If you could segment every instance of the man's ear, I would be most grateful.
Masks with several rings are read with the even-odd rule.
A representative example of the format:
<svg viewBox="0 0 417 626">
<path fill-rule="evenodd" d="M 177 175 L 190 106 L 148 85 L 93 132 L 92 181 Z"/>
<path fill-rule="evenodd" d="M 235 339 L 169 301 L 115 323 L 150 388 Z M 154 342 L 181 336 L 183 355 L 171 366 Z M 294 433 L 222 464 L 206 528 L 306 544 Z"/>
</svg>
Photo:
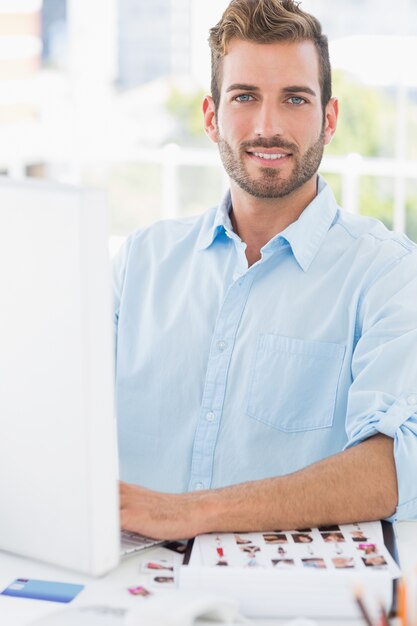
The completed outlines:
<svg viewBox="0 0 417 626">
<path fill-rule="evenodd" d="M 215 107 L 213 100 L 211 96 L 205 96 L 203 103 L 204 127 L 206 133 L 213 142 L 217 143 L 218 139 L 217 124 L 216 118 Z"/>
<path fill-rule="evenodd" d="M 325 145 L 330 143 L 336 131 L 339 108 L 337 98 L 331 98 L 326 106 L 325 112 L 324 129 L 324 141 Z"/>
</svg>

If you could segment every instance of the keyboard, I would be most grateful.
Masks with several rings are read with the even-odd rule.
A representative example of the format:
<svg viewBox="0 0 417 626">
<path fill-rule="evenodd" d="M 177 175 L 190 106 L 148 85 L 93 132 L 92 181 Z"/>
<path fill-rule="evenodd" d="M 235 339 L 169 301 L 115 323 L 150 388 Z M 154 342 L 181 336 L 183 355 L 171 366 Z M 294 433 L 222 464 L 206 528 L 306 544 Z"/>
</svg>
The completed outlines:
<svg viewBox="0 0 417 626">
<path fill-rule="evenodd" d="M 120 551 L 121 557 L 139 551 L 143 550 L 150 547 L 158 545 L 164 543 L 160 540 L 157 540 L 148 538 L 136 533 L 125 530 L 121 530 L 121 542 Z"/>
</svg>

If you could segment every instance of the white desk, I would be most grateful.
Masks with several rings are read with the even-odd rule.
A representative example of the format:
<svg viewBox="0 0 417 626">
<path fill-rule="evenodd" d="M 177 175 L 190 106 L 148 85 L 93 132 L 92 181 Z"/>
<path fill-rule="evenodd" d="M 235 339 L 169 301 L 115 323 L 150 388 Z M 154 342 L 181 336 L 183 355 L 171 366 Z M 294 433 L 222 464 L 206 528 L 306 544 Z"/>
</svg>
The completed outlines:
<svg viewBox="0 0 417 626">
<path fill-rule="evenodd" d="M 126 558 L 114 571 L 99 579 L 94 579 L 23 558 L 0 552 L 0 589 L 7 587 L 15 578 L 24 577 L 84 584 L 86 587 L 77 599 L 72 602 L 71 607 L 78 602 L 84 604 L 110 604 L 114 606 L 133 607 L 145 599 L 131 596 L 127 591 L 127 587 L 143 584 L 145 580 L 141 572 L 140 564 L 145 558 L 144 554 Z M 64 606 L 56 603 L 14 598 L 0 595 L 0 626 L 25 626 L 37 617 L 56 611 Z M 415 522 L 400 522 L 396 527 L 397 542 L 402 569 L 405 574 L 415 568 L 417 561 L 417 521 Z M 146 557 L 161 558 L 167 553 L 165 548 L 157 547 L 146 551 Z M 255 624 L 262 626 L 278 626 L 288 622 L 288 620 L 255 620 Z M 337 626 L 348 626 L 361 623 L 350 620 L 337 620 Z M 336 626 L 333 621 L 321 620 L 318 626 Z"/>
</svg>

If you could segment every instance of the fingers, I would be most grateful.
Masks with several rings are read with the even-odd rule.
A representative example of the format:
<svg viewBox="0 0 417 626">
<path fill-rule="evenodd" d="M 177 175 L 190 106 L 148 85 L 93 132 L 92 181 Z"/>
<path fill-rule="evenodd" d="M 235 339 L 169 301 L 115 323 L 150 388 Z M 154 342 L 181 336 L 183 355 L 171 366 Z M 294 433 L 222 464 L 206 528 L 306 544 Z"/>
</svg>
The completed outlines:
<svg viewBox="0 0 417 626">
<path fill-rule="evenodd" d="M 143 487 L 135 484 L 129 483 L 119 480 L 119 492 L 122 493 L 129 493 L 133 492 L 140 493 L 150 492 L 150 490 Z"/>
<path fill-rule="evenodd" d="M 119 481 L 119 492 L 121 493 L 125 493 L 131 486 L 130 484 L 123 481 Z"/>
<path fill-rule="evenodd" d="M 120 525 L 122 529 L 129 530 L 128 525 L 128 518 L 125 511 L 121 510 L 120 513 Z"/>
<path fill-rule="evenodd" d="M 124 510 L 130 508 L 135 497 L 137 497 L 139 489 L 134 485 L 133 485 L 119 481 L 119 506 L 121 510 Z"/>
<path fill-rule="evenodd" d="M 136 486 L 136 485 L 131 484 L 121 481 L 119 481 L 119 490 L 120 502 L 125 501 L 127 497 L 128 498 L 138 494 L 141 488 Z"/>
<path fill-rule="evenodd" d="M 121 481 L 119 481 L 119 505 L 121 510 L 132 510 L 138 502 L 138 499 L 140 503 L 146 495 L 150 492 L 144 488 L 139 486 Z"/>
</svg>

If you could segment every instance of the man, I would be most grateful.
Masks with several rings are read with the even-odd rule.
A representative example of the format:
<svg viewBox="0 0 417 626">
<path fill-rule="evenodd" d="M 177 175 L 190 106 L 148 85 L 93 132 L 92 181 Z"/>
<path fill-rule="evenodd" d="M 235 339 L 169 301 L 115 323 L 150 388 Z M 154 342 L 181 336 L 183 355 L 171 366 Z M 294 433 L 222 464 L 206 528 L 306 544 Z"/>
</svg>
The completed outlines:
<svg viewBox="0 0 417 626">
<path fill-rule="evenodd" d="M 301 10 L 293 0 L 233 0 L 209 37 L 212 51 L 212 94 L 203 103 L 205 131 L 217 145 L 230 180 L 230 192 L 219 206 L 199 218 L 162 222 L 130 237 L 115 264 L 118 410 L 121 472 L 121 523 L 125 528 L 158 538 L 184 538 L 203 532 L 287 529 L 383 518 L 414 517 L 417 510 L 417 431 L 416 349 L 417 345 L 417 247 L 402 235 L 393 234 L 376 220 L 345 214 L 337 206 L 329 187 L 317 174 L 324 146 L 332 140 L 338 116 L 338 101 L 332 97 L 327 41 L 317 20 Z"/>
</svg>

